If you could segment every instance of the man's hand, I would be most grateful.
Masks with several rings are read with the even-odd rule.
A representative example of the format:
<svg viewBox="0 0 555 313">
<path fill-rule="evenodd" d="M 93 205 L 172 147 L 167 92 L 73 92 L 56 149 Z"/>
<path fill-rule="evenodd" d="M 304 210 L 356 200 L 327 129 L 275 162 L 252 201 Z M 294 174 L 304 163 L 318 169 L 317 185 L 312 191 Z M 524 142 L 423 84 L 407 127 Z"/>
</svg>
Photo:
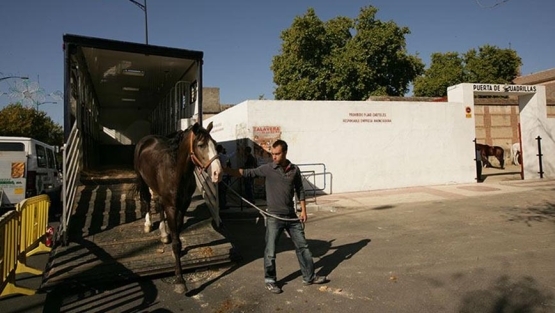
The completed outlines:
<svg viewBox="0 0 555 313">
<path fill-rule="evenodd" d="M 299 220 L 304 223 L 307 221 L 308 217 L 306 211 L 307 210 L 303 210 L 303 212 L 302 210 L 299 216 Z"/>
<path fill-rule="evenodd" d="M 307 213 L 306 206 L 306 202 L 305 200 L 301 200 L 300 202 L 301 212 L 299 216 L 299 220 L 304 223 L 306 222 L 308 218 Z"/>
</svg>

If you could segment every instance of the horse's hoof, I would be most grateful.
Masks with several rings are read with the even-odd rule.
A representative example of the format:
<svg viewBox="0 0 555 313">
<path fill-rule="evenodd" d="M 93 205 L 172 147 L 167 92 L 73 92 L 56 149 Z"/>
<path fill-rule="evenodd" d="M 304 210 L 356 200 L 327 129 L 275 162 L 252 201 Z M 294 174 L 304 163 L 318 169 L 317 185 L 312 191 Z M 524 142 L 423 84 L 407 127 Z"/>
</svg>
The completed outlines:
<svg viewBox="0 0 555 313">
<path fill-rule="evenodd" d="M 146 233 L 150 233 L 152 229 L 151 226 L 144 226 L 144 232 Z"/>
<path fill-rule="evenodd" d="M 188 290 L 185 284 L 176 284 L 174 288 L 174 291 L 179 294 L 182 294 L 187 292 Z"/>
<path fill-rule="evenodd" d="M 170 236 L 164 236 L 166 237 L 161 237 L 161 242 L 165 244 L 167 244 L 171 243 L 171 239 Z"/>
</svg>

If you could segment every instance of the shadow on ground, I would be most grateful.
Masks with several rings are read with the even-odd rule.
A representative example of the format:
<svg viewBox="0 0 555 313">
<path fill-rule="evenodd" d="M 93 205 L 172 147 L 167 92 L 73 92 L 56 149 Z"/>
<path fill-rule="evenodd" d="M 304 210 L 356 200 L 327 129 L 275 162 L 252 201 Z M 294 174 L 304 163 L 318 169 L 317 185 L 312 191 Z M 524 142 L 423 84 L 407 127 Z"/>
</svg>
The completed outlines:
<svg viewBox="0 0 555 313">
<path fill-rule="evenodd" d="M 508 214 L 509 215 L 508 220 L 514 222 L 522 222 L 526 223 L 530 228 L 534 223 L 541 222 L 550 222 L 555 223 L 555 203 L 548 202 L 543 205 L 529 207 L 523 208 L 514 207 L 509 209 Z"/>
<path fill-rule="evenodd" d="M 151 280 L 141 278 L 121 265 L 117 272 L 119 276 L 125 276 L 125 278 L 120 277 L 111 284 L 102 283 L 96 284 L 88 280 L 81 281 L 78 276 L 74 281 L 69 281 L 61 285 L 56 287 L 48 292 L 44 306 L 44 312 L 78 312 L 82 311 L 97 312 L 101 311 L 106 312 L 117 310 L 119 312 L 136 312 L 144 310 L 155 304 L 158 292 Z M 91 242 L 87 242 L 85 245 L 91 253 L 95 253 L 97 258 L 114 264 L 113 258 Z M 89 270 L 80 274 L 84 276 L 90 275 L 96 271 L 94 267 Z"/>
<path fill-rule="evenodd" d="M 524 277 L 518 280 L 514 280 L 507 276 L 502 276 L 491 284 L 487 290 L 477 290 L 469 292 L 463 296 L 458 313 L 493 313 L 516 312 L 552 312 L 555 308 L 554 297 L 552 293 L 546 290 L 546 288 L 541 286 L 531 277 Z"/>
</svg>

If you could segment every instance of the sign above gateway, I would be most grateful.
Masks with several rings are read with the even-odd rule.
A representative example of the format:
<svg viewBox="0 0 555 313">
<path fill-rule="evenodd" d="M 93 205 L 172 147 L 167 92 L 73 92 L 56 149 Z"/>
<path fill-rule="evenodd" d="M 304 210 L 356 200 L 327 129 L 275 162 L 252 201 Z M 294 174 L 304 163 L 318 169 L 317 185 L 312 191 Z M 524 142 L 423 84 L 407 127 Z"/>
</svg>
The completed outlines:
<svg viewBox="0 0 555 313">
<path fill-rule="evenodd" d="M 532 85 L 512 85 L 504 84 L 506 85 L 498 84 L 472 84 L 473 86 L 472 90 L 476 93 L 481 94 L 497 94 L 501 93 L 506 94 L 525 94 L 536 93 L 536 86 Z"/>
</svg>

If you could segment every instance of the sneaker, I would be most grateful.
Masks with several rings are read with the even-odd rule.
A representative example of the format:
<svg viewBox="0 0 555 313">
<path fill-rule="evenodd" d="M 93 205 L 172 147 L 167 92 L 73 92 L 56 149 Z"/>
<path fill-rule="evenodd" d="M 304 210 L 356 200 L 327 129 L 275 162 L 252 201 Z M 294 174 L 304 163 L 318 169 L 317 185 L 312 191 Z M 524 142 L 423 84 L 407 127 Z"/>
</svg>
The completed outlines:
<svg viewBox="0 0 555 313">
<path fill-rule="evenodd" d="M 303 281 L 303 285 L 306 286 L 308 286 L 314 284 L 322 284 L 328 281 L 326 276 L 315 276 L 312 281 Z"/>
<path fill-rule="evenodd" d="M 282 292 L 282 290 L 274 283 L 265 283 L 266 289 L 275 294 L 278 294 Z"/>
</svg>

